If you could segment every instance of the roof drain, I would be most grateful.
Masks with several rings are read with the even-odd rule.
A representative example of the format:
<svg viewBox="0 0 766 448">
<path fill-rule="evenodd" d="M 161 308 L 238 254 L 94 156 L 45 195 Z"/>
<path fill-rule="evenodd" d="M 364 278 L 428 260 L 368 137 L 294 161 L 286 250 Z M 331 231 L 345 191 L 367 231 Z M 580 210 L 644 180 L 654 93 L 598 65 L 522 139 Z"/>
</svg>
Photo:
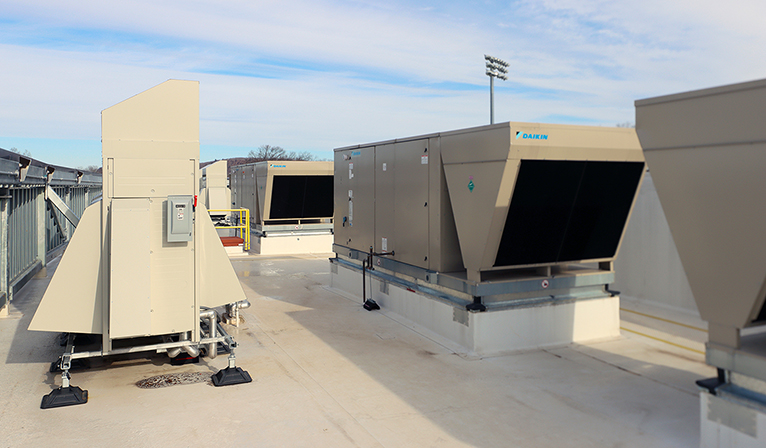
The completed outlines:
<svg viewBox="0 0 766 448">
<path fill-rule="evenodd" d="M 251 306 L 250 302 L 246 299 L 238 302 L 232 303 L 226 305 L 226 313 L 224 314 L 224 318 L 227 323 L 236 327 L 238 327 L 240 322 L 239 311 L 241 309 L 245 309 Z"/>
</svg>

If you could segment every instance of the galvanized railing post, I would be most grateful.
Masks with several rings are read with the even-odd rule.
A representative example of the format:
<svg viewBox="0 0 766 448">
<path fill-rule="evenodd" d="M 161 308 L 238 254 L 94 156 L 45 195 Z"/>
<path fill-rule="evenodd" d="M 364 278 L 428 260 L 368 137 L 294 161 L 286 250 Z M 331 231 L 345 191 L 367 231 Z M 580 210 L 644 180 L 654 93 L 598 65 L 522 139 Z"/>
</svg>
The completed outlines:
<svg viewBox="0 0 766 448">
<path fill-rule="evenodd" d="M 35 198 L 36 212 L 36 229 L 37 247 L 36 258 L 40 261 L 43 268 L 46 266 L 47 248 L 46 221 L 47 207 L 44 187 L 37 188 L 38 192 Z"/>
<path fill-rule="evenodd" d="M 9 199 L 5 197 L 0 197 L 0 298 L 0 315 L 7 315 L 9 310 L 10 295 L 9 292 L 9 281 L 8 276 L 9 272 L 8 228 Z M 8 190 L 2 190 L 0 196 L 5 196 L 9 193 L 2 193 Z"/>
</svg>

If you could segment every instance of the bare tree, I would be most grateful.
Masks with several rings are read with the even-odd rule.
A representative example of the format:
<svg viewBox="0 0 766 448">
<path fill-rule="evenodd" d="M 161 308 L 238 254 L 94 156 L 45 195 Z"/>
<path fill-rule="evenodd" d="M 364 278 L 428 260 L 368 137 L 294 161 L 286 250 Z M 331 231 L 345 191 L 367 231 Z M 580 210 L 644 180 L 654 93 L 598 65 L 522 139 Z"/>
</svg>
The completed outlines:
<svg viewBox="0 0 766 448">
<path fill-rule="evenodd" d="M 294 159 L 290 159 L 292 160 L 311 161 L 315 160 L 315 157 L 310 152 L 306 151 L 302 151 L 302 152 L 297 153 Z M 295 154 L 292 151 L 291 154 Z"/>
<path fill-rule="evenodd" d="M 27 150 L 19 151 L 16 147 L 12 147 L 8 150 L 17 154 L 21 155 L 25 157 L 31 157 L 31 153 Z"/>
<path fill-rule="evenodd" d="M 87 166 L 78 166 L 77 169 L 84 171 L 96 172 L 100 172 L 102 166 L 98 165 L 89 165 Z"/>
<path fill-rule="evenodd" d="M 272 146 L 267 144 L 260 146 L 257 150 L 252 150 L 248 153 L 248 157 L 260 160 L 284 160 L 286 155 L 286 151 L 282 148 L 278 146 Z"/>
<path fill-rule="evenodd" d="M 629 122 L 625 122 L 616 124 L 616 127 L 621 128 L 635 128 L 635 124 L 631 122 L 627 121 Z"/>
<path fill-rule="evenodd" d="M 309 161 L 314 160 L 314 156 L 307 151 L 304 151 L 297 153 L 293 151 L 288 152 L 280 146 L 262 145 L 256 150 L 252 150 L 248 153 L 248 157 L 253 162 L 268 160 L 296 160 Z"/>
</svg>

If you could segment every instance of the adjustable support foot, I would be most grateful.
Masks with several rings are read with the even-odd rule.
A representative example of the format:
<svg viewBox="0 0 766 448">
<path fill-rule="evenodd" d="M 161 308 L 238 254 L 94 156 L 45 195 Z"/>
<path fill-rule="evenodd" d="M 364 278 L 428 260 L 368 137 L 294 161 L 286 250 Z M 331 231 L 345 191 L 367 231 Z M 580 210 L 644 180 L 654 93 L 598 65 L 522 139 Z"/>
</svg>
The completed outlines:
<svg viewBox="0 0 766 448">
<path fill-rule="evenodd" d="M 474 296 L 473 299 L 474 299 L 473 303 L 466 305 L 466 310 L 473 312 L 482 312 L 486 311 L 486 306 L 483 304 L 480 296 Z"/>
<path fill-rule="evenodd" d="M 237 384 L 248 383 L 252 381 L 252 379 L 248 373 L 239 367 L 228 367 L 221 370 L 212 376 L 213 385 L 217 387 Z"/>
<path fill-rule="evenodd" d="M 42 398 L 41 409 L 69 406 L 88 403 L 88 391 L 76 386 L 63 387 L 63 386 L 54 390 Z"/>
<path fill-rule="evenodd" d="M 231 341 L 229 344 L 230 352 L 228 359 L 228 367 L 219 371 L 211 377 L 213 383 L 216 387 L 239 384 L 252 382 L 252 379 L 248 372 L 239 367 L 236 367 L 236 358 L 234 353 L 237 343 L 230 340 L 230 336 L 227 335 L 227 339 Z"/>
<path fill-rule="evenodd" d="M 724 369 L 718 368 L 716 377 L 705 379 L 695 381 L 696 385 L 701 388 L 707 389 L 709 393 L 713 395 L 717 395 L 717 388 L 722 385 L 726 384 L 726 375 Z"/>
<path fill-rule="evenodd" d="M 69 406 L 88 403 L 88 391 L 76 386 L 70 386 L 69 362 L 66 354 L 61 366 L 65 368 L 62 374 L 62 386 L 52 391 L 48 394 L 44 396 L 41 402 L 41 409 Z"/>
</svg>

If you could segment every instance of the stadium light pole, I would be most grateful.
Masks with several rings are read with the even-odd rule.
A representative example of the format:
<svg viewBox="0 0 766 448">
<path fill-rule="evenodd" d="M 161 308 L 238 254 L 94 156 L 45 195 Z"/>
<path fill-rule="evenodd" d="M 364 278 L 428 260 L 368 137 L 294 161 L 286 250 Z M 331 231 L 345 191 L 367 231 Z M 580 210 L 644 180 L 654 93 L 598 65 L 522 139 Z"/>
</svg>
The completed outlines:
<svg viewBox="0 0 766 448">
<path fill-rule="evenodd" d="M 486 63 L 486 74 L 490 79 L 490 124 L 494 124 L 494 79 L 498 78 L 502 80 L 507 80 L 507 68 L 509 63 L 498 58 L 484 54 L 484 56 Z"/>
</svg>

